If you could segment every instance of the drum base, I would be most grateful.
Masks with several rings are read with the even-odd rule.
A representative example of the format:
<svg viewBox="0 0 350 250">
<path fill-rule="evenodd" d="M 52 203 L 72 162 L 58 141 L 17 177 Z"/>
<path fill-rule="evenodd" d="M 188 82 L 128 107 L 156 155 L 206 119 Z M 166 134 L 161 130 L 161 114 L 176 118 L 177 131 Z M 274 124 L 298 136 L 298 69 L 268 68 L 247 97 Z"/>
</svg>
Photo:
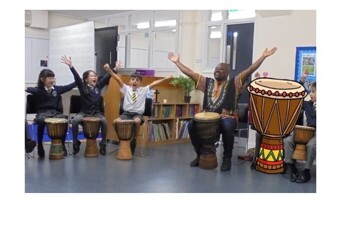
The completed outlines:
<svg viewBox="0 0 350 250">
<path fill-rule="evenodd" d="M 283 157 L 283 143 L 282 138 L 278 139 L 274 138 L 270 138 L 266 137 L 263 134 L 262 142 L 260 146 L 259 152 L 259 156 L 256 162 L 256 170 L 264 173 L 271 174 L 280 174 L 284 172 L 283 165 L 284 158 Z"/>
<path fill-rule="evenodd" d="M 278 164 L 274 165 L 269 164 L 269 165 L 259 162 L 259 158 L 256 163 L 256 170 L 264 173 L 271 174 L 282 174 L 284 171 L 283 167 L 283 163 Z"/>
<path fill-rule="evenodd" d="M 296 160 L 300 160 L 305 161 L 307 157 L 307 152 L 306 145 L 302 144 L 296 144 L 295 149 L 293 153 L 292 158 Z"/>
<path fill-rule="evenodd" d="M 215 169 L 218 165 L 217 159 L 216 152 L 214 151 L 210 148 L 204 148 L 204 152 L 201 153 L 199 160 L 199 166 L 201 169 L 205 169 L 209 170 L 211 169 Z"/>
<path fill-rule="evenodd" d="M 93 139 L 89 138 L 91 139 L 88 138 L 87 140 L 85 152 L 85 157 L 95 157 L 99 156 L 99 152 L 98 151 L 96 139 Z"/>
<path fill-rule="evenodd" d="M 120 140 L 120 146 L 118 152 L 116 154 L 116 158 L 120 160 L 129 160 L 133 158 L 130 146 L 130 140 Z"/>
<path fill-rule="evenodd" d="M 60 139 L 52 139 L 51 142 L 49 157 L 50 160 L 59 160 L 64 158 L 64 154 L 62 144 L 62 140 Z"/>
</svg>

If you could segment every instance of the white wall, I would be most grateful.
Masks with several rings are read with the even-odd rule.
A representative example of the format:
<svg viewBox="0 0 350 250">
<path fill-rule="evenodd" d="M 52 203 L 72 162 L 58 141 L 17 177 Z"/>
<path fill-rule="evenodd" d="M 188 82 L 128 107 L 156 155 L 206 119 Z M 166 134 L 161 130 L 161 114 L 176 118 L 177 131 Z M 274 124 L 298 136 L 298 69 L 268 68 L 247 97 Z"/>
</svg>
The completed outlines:
<svg viewBox="0 0 350 250">
<path fill-rule="evenodd" d="M 276 11 L 257 11 L 257 14 L 255 24 L 253 56 L 253 61 L 260 57 L 265 48 L 270 48 L 274 46 L 278 46 L 278 49 L 274 55 L 265 61 L 259 70 L 259 72 L 268 72 L 270 77 L 273 77 L 285 79 L 294 79 L 296 47 L 303 46 L 316 46 L 316 11 L 312 10 L 293 10 L 290 15 L 274 16 L 273 12 L 278 13 L 277 9 Z"/>
</svg>

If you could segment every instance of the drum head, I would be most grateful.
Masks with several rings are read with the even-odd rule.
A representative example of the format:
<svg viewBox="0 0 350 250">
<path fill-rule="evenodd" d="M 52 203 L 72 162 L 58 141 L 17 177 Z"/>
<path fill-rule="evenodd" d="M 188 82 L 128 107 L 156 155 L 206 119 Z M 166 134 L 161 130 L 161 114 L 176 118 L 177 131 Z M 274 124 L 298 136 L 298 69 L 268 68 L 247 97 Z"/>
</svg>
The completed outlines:
<svg viewBox="0 0 350 250">
<path fill-rule="evenodd" d="M 203 120 L 214 120 L 220 118 L 220 115 L 218 113 L 212 112 L 200 112 L 202 113 L 197 113 L 194 117 L 196 118 L 194 119 Z"/>
<path fill-rule="evenodd" d="M 315 128 L 314 127 L 304 126 L 299 125 L 295 125 L 295 129 L 311 130 L 315 130 Z"/>
<path fill-rule="evenodd" d="M 112 122 L 115 123 L 123 123 L 124 124 L 135 123 L 135 121 L 130 119 L 131 120 L 122 120 L 118 119 L 120 120 L 116 119 Z"/>
<path fill-rule="evenodd" d="M 45 121 L 45 123 L 53 123 L 51 124 L 58 123 L 67 123 L 68 121 L 67 119 L 63 118 L 47 118 L 43 121 Z"/>
<path fill-rule="evenodd" d="M 248 92 L 254 95 L 271 98 L 278 99 L 301 99 L 305 98 L 307 93 L 305 88 L 299 83 L 295 81 L 291 80 L 278 79 L 270 78 L 259 78 L 251 82 L 247 88 Z"/>
<path fill-rule="evenodd" d="M 83 121 L 91 122 L 95 122 L 100 121 L 100 118 L 96 117 L 85 117 L 84 116 Z"/>
</svg>

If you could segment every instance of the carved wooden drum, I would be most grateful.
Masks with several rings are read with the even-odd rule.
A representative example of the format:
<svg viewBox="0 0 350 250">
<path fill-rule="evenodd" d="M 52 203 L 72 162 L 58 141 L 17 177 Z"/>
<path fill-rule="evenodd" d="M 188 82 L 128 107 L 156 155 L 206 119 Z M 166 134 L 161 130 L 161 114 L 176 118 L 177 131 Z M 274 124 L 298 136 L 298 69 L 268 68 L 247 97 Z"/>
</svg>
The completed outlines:
<svg viewBox="0 0 350 250">
<path fill-rule="evenodd" d="M 135 129 L 135 124 L 134 120 L 120 120 L 116 119 L 113 123 L 114 129 L 117 135 L 120 140 L 119 145 L 119 150 L 117 151 L 116 158 L 122 160 L 128 160 L 133 158 L 131 150 L 130 143 L 131 139 L 134 137 Z"/>
<path fill-rule="evenodd" d="M 306 160 L 307 151 L 306 146 L 306 145 L 311 139 L 315 134 L 315 128 L 307 126 L 304 126 L 296 125 L 294 131 L 293 136 L 293 140 L 296 145 L 295 144 L 295 149 L 293 153 L 292 158 L 298 160 Z"/>
<path fill-rule="evenodd" d="M 63 118 L 46 118 L 45 121 L 47 127 L 48 135 L 51 139 L 51 143 L 49 157 L 50 160 L 56 160 L 64 158 L 64 154 L 62 144 L 62 138 L 64 138 L 67 132 L 68 128 L 68 120 Z"/>
<path fill-rule="evenodd" d="M 100 126 L 100 118 L 96 117 L 84 117 L 83 120 L 83 133 L 87 140 L 86 144 L 85 153 L 85 157 L 95 157 L 99 156 L 99 151 L 98 151 L 96 138 L 98 137 Z"/>
<path fill-rule="evenodd" d="M 297 121 L 302 105 L 303 100 L 306 96 L 306 90 L 302 85 L 295 81 L 270 78 L 259 78 L 251 82 L 247 88 L 250 95 L 250 106 L 254 125 L 256 129 L 262 136 L 262 140 L 256 165 L 256 170 L 266 173 L 283 173 L 283 162 L 284 158 L 283 153 L 283 138 L 291 133 L 293 130 Z"/>
<path fill-rule="evenodd" d="M 201 150 L 199 162 L 199 167 L 205 169 L 215 169 L 218 164 L 217 160 L 215 143 L 219 140 L 220 132 L 220 121 L 221 119 L 219 114 L 214 112 L 201 112 L 203 113 L 198 113 L 194 116 L 193 121 L 193 125 L 199 145 L 201 145 Z"/>
</svg>

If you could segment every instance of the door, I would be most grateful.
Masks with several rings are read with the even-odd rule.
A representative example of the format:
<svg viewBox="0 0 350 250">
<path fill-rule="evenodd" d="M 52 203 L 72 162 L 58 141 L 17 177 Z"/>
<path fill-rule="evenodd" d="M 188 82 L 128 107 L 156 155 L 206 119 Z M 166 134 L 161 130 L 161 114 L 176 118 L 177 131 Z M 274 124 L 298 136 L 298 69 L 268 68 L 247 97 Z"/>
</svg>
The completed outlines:
<svg viewBox="0 0 350 250">
<path fill-rule="evenodd" d="M 254 29 L 254 23 L 247 23 L 243 24 L 236 24 L 227 26 L 226 53 L 226 62 L 230 64 L 230 78 L 234 77 L 242 71 L 247 68 L 252 64 L 253 45 Z M 240 103 L 247 103 L 249 95 L 247 90 L 244 90 L 239 100 Z M 250 78 L 247 80 L 250 82 Z"/>
<path fill-rule="evenodd" d="M 226 59 L 226 63 L 230 63 L 230 78 L 234 77 L 247 68 L 252 64 L 253 45 L 254 29 L 254 23 L 247 23 L 243 24 L 236 24 L 227 26 L 227 30 Z M 247 90 L 243 88 L 243 92 L 238 101 L 240 103 L 248 103 L 249 94 Z M 248 123 L 239 123 L 240 129 L 242 129 L 242 137 L 247 138 L 248 136 Z M 246 82 L 250 82 L 250 76 Z"/>
<path fill-rule="evenodd" d="M 110 27 L 98 29 L 95 29 L 95 48 L 96 68 L 96 72 L 100 77 L 106 73 L 102 66 L 106 63 L 110 63 L 111 68 L 114 68 L 117 57 L 118 34 L 118 26 L 113 26 L 115 27 Z"/>
</svg>

